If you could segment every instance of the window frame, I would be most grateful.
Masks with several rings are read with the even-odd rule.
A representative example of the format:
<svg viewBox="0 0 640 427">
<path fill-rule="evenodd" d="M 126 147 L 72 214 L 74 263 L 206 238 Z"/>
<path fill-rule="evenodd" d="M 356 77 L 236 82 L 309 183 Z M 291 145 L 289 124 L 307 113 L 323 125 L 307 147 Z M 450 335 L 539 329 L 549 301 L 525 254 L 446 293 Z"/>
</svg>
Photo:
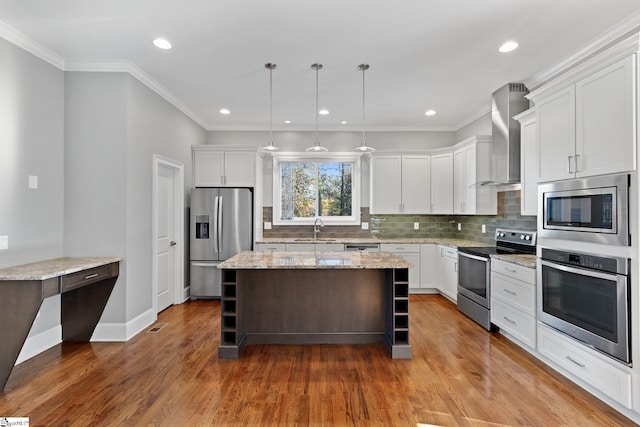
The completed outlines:
<svg viewBox="0 0 640 427">
<path fill-rule="evenodd" d="M 325 225 L 360 225 L 361 220 L 360 216 L 361 198 L 361 154 L 354 153 L 275 153 L 272 155 L 273 167 L 273 188 L 272 201 L 273 211 L 272 224 L 277 225 L 313 225 L 316 219 L 320 218 Z M 282 208 L 281 203 L 281 189 L 280 162 L 309 162 L 320 163 L 325 162 L 329 163 L 344 162 L 353 163 L 352 180 L 352 215 L 339 217 L 331 216 L 318 216 L 310 218 L 301 218 L 289 220 L 282 220 L 281 217 Z"/>
</svg>

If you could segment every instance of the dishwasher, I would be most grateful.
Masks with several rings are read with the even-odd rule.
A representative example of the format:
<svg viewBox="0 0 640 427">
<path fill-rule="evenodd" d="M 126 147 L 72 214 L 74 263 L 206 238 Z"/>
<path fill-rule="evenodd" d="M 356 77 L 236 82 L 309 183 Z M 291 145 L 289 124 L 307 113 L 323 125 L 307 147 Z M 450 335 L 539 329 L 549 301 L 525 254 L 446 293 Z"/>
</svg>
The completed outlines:
<svg viewBox="0 0 640 427">
<path fill-rule="evenodd" d="M 379 244 L 345 244 L 345 251 L 350 251 L 371 252 L 379 252 Z"/>
</svg>

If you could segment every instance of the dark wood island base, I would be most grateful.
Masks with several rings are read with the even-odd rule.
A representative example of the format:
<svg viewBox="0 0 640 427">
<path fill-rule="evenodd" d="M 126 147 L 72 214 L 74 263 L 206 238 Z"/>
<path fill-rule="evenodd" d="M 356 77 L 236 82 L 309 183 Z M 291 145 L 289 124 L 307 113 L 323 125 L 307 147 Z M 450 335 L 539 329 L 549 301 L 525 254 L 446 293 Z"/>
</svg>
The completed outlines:
<svg viewBox="0 0 640 427">
<path fill-rule="evenodd" d="M 306 254 L 294 253 L 267 253 L 253 257 L 267 257 L 278 262 L 267 267 L 244 268 L 229 268 L 222 265 L 221 338 L 218 355 L 222 359 L 235 359 L 240 357 L 246 345 L 255 344 L 384 344 L 393 359 L 411 359 L 412 353 L 409 342 L 408 265 L 405 261 L 390 254 L 332 253 Z M 282 260 L 293 260 L 293 265 L 283 265 Z M 400 263 L 400 269 L 387 267 Z M 379 264 L 381 255 L 387 263 Z M 238 262 L 232 258 L 230 266 Z"/>
</svg>

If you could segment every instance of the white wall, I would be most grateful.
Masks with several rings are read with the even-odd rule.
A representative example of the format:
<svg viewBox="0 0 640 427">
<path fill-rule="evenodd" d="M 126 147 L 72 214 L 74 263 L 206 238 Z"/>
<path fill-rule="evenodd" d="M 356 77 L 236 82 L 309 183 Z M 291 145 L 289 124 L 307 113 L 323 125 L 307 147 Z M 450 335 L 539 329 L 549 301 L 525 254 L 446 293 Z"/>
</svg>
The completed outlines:
<svg viewBox="0 0 640 427">
<path fill-rule="evenodd" d="M 461 128 L 457 130 L 455 134 L 455 138 L 456 142 L 459 142 L 476 135 L 492 135 L 492 127 L 491 112 L 488 113 L 475 120 Z"/>
<path fill-rule="evenodd" d="M 0 235 L 9 235 L 9 249 L 0 251 L 0 268 L 63 256 L 63 206 L 64 192 L 63 159 L 64 147 L 63 122 L 64 100 L 64 73 L 58 69 L 0 38 Z M 40 316 L 32 328 L 30 336 L 59 325 L 60 300 L 58 295 L 45 300 Z M 28 175 L 38 175 L 39 189 L 28 189 Z"/>
</svg>

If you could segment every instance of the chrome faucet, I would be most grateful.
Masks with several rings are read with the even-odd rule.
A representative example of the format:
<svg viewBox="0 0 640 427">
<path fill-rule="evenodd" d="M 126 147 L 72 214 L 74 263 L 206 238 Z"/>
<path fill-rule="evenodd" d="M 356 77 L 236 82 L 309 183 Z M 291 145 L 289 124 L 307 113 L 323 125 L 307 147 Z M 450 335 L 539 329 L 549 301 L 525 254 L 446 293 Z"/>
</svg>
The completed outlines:
<svg viewBox="0 0 640 427">
<path fill-rule="evenodd" d="M 321 229 L 319 228 L 324 226 L 322 219 L 321 221 L 321 218 L 316 218 L 314 222 L 314 240 L 318 239 L 317 238 L 317 235 Z"/>
</svg>

